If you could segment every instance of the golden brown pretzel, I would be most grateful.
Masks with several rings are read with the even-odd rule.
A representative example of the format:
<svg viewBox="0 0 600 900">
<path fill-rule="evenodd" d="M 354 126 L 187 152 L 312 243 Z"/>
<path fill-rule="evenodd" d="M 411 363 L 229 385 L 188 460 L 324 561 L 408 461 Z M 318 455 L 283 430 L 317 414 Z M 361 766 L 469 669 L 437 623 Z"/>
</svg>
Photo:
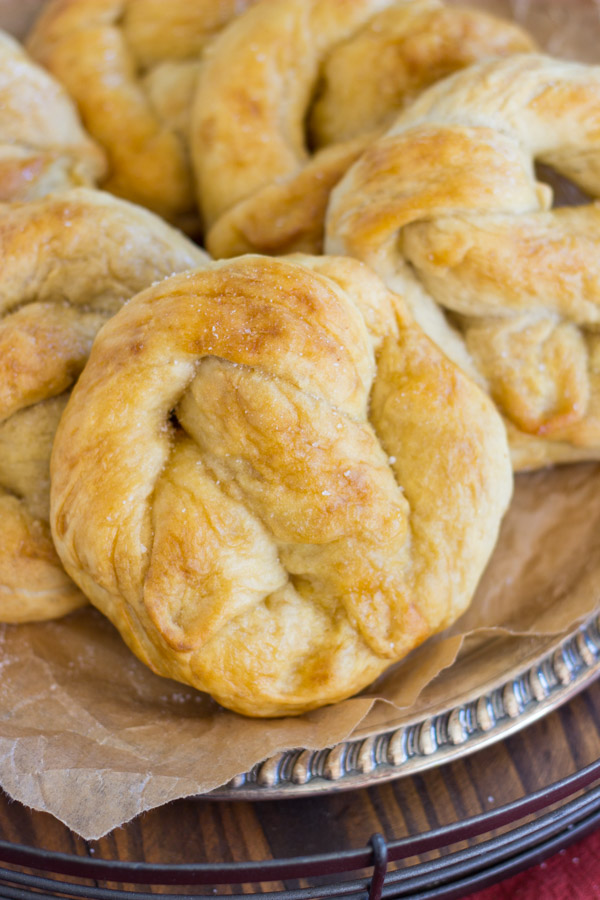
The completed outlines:
<svg viewBox="0 0 600 900">
<path fill-rule="evenodd" d="M 214 256 L 229 256 L 254 250 L 278 254 L 295 250 L 319 253 L 322 243 L 323 219 L 329 191 L 370 140 L 389 124 L 389 117 L 434 80 L 480 57 L 534 49 L 531 40 L 516 26 L 472 10 L 449 9 L 437 0 L 263 0 L 217 37 L 203 63 L 195 99 L 191 133 L 192 153 L 198 179 L 198 197 L 208 228 L 207 245 Z M 310 134 L 304 133 L 307 119 Z"/>
<path fill-rule="evenodd" d="M 533 160 L 547 163 L 594 197 L 600 197 L 600 68 L 533 55 L 476 65 L 431 88 L 406 111 L 382 139 L 372 145 L 334 191 L 328 213 L 327 248 L 330 253 L 345 253 L 369 262 L 394 289 L 405 291 L 422 326 L 457 360 L 449 342 L 460 338 L 436 317 L 431 298 L 449 312 L 464 341 L 462 361 L 468 355 L 506 418 L 516 468 L 528 468 L 558 461 L 600 457 L 600 205 L 592 203 L 574 208 L 552 209 L 552 190 L 535 179 Z"/>
<path fill-rule="evenodd" d="M 61 560 L 88 596 L 115 624 L 133 651 L 156 671 L 209 692 L 224 705 L 254 717 L 295 714 L 344 698 L 366 686 L 386 667 L 464 611 L 492 548 L 511 492 L 510 464 L 502 422 L 486 395 L 445 358 L 405 313 L 403 306 L 366 267 L 353 260 L 297 256 L 282 260 L 248 255 L 173 278 L 138 295 L 102 331 L 60 423 L 52 459 L 52 530 Z"/>
<path fill-rule="evenodd" d="M 34 58 L 43 63 L 68 90 L 78 104 L 85 125 L 107 152 L 111 169 L 103 188 L 149 208 L 191 233 L 199 230 L 187 141 L 188 111 L 201 55 L 209 39 L 232 18 L 256 0 L 71 0 L 50 0 L 30 35 L 27 45 Z"/>
<path fill-rule="evenodd" d="M 33 63 L 14 39 L 0 30 L 0 202 L 35 199 L 49 193 L 81 185 L 93 186 L 105 172 L 105 161 L 103 153 L 83 130 L 75 106 L 60 84 L 39 66 Z"/>
<path fill-rule="evenodd" d="M 103 323 L 130 297 L 144 287 L 176 271 L 198 265 L 206 256 L 176 231 L 146 211 L 97 191 L 75 189 L 34 203 L 0 205 L 0 407 L 0 622 L 22 622 L 59 616 L 84 602 L 82 595 L 63 570 L 51 542 L 49 526 L 49 462 L 53 437 L 69 391 L 86 361 L 93 338 Z"/>
</svg>

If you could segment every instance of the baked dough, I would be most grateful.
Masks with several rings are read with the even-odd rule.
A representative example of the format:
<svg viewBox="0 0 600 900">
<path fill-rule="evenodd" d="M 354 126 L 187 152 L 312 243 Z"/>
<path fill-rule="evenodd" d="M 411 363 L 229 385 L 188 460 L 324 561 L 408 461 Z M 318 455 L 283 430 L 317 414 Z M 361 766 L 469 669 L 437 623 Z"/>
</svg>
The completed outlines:
<svg viewBox="0 0 600 900">
<path fill-rule="evenodd" d="M 52 533 L 64 566 L 95 605 L 113 621 L 132 650 L 156 672 L 209 692 L 223 705 L 251 717 L 298 714 L 359 692 L 393 662 L 460 615 L 469 602 L 492 549 L 511 493 L 512 477 L 504 428 L 488 396 L 440 353 L 373 273 L 354 260 L 301 256 L 284 259 L 248 256 L 171 278 L 133 298 L 102 330 L 61 420 L 52 454 Z"/>
<path fill-rule="evenodd" d="M 397 121 L 384 137 L 372 145 L 332 193 L 327 222 L 327 252 L 353 255 L 371 264 L 391 287 L 405 294 L 418 321 L 449 355 L 486 385 L 506 419 L 515 469 L 535 468 L 549 463 L 600 458 L 600 204 L 591 202 L 577 207 L 553 208 L 553 190 L 536 178 L 533 161 L 546 163 L 592 197 L 600 197 L 600 68 L 532 54 L 478 64 L 427 90 Z M 451 320 L 445 320 L 439 308 L 448 311 Z"/>
<path fill-rule="evenodd" d="M 86 601 L 62 568 L 51 541 L 49 525 L 49 462 L 53 437 L 69 391 L 86 361 L 94 336 L 103 323 L 140 289 L 174 272 L 200 264 L 207 256 L 179 233 L 148 212 L 100 192 L 78 189 L 26 204 L 0 204 L 0 444 L 0 622 L 20 622 L 52 618 L 65 613 Z"/>
<path fill-rule="evenodd" d="M 4 32 L 0 31 L 0 202 L 33 200 L 53 192 L 84 185 L 93 186 L 104 174 L 106 165 L 103 152 L 83 130 L 74 104 L 59 83 L 30 59 L 18 43 Z"/>
<path fill-rule="evenodd" d="M 257 251 L 277 255 L 295 250 L 321 252 L 324 214 L 330 190 L 373 137 L 385 129 L 399 109 L 433 81 L 477 59 L 535 49 L 531 40 L 517 25 L 474 11 L 446 7 L 437 0 L 268 0 L 263 0 L 223 31 L 204 58 L 195 98 L 191 132 L 192 155 L 198 181 L 198 201 L 207 222 L 207 247 L 215 258 Z"/>
<path fill-rule="evenodd" d="M 232 18 L 256 0 L 49 0 L 27 41 L 28 50 L 65 86 L 77 104 L 86 127 L 107 152 L 111 169 L 101 187 L 148 208 L 190 233 L 200 233 L 200 224 L 195 205 L 193 178 L 189 158 L 187 134 L 189 111 L 200 59 L 207 42 Z"/>
</svg>

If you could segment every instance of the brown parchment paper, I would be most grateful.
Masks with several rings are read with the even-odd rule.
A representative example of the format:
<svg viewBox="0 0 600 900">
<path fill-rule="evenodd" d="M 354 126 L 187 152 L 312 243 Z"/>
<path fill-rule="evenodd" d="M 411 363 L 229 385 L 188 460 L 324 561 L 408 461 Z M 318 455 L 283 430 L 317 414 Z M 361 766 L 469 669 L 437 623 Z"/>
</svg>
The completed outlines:
<svg viewBox="0 0 600 900">
<path fill-rule="evenodd" d="M 248 720 L 224 710 L 204 695 L 154 675 L 131 655 L 112 626 L 91 608 L 56 622 L 24 626 L 0 626 L 0 786 L 14 798 L 31 807 L 51 813 L 88 840 L 99 837 L 143 811 L 177 798 L 208 792 L 280 750 L 298 747 L 319 749 L 404 719 L 424 716 L 484 690 L 486 685 L 548 644 L 548 636 L 566 634 L 600 607 L 600 465 L 584 464 L 518 476 L 513 501 L 502 528 L 500 540 L 471 608 L 451 632 L 436 637 L 388 672 L 360 696 L 301 717 L 278 720 Z M 591 0 L 478 0 L 469 4 L 519 21 L 535 35 L 543 48 L 556 55 L 600 63 L 600 4 Z M 0 0 L 0 25 L 22 35 L 40 0 Z"/>
</svg>

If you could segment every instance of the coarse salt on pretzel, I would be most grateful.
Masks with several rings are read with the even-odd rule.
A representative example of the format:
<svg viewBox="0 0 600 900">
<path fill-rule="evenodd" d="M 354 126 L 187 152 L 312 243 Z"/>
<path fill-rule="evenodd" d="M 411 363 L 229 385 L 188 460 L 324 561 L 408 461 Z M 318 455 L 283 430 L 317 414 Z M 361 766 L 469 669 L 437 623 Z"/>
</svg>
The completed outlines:
<svg viewBox="0 0 600 900">
<path fill-rule="evenodd" d="M 494 545 L 500 520 L 511 496 L 512 478 L 504 427 L 489 398 L 433 345 L 374 274 L 355 260 L 299 256 L 279 260 L 250 255 L 173 277 L 133 298 L 101 331 L 60 423 L 52 457 L 52 531 L 63 564 L 95 605 L 113 621 L 132 650 L 155 671 L 210 693 L 223 705 L 253 717 L 297 714 L 352 695 L 429 636 L 454 620 L 466 607 Z"/>
<path fill-rule="evenodd" d="M 230 256 L 250 251 L 279 254 L 294 250 L 321 251 L 325 208 L 330 190 L 373 137 L 386 128 L 392 115 L 434 80 L 479 58 L 535 49 L 531 39 L 514 24 L 474 11 L 446 7 L 438 0 L 263 0 L 219 35 L 204 58 L 194 103 L 191 131 L 192 156 L 198 179 L 198 201 L 206 219 L 207 245 L 214 257 Z"/>
<path fill-rule="evenodd" d="M 391 286 L 407 295 L 417 319 L 445 350 L 485 383 L 506 419 L 516 468 L 529 468 L 556 462 L 600 457 L 600 204 L 552 209 L 552 190 L 536 179 L 533 162 L 546 163 L 594 198 L 600 196 L 600 68 L 532 54 L 476 65 L 429 89 L 349 171 L 330 198 L 326 250 L 358 257 L 373 266 Z M 448 311 L 454 330 L 443 320 L 439 308 Z"/>
<path fill-rule="evenodd" d="M 3 262 L 0 274 L 0 622 L 20 622 L 54 618 L 86 602 L 62 568 L 51 541 L 49 525 L 49 464 L 53 438 L 70 390 L 85 363 L 95 335 L 104 322 L 137 291 L 172 273 L 201 263 L 207 256 L 187 239 L 151 213 L 98 191 L 74 189 L 32 203 L 0 205 L 0 254 Z"/>
</svg>

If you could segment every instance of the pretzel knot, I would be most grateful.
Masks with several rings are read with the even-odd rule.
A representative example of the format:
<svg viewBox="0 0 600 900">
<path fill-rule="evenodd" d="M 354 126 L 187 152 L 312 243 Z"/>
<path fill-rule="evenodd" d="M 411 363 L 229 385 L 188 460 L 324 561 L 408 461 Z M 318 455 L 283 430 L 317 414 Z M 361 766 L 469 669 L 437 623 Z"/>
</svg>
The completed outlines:
<svg viewBox="0 0 600 900">
<path fill-rule="evenodd" d="M 52 454 L 52 529 L 63 564 L 91 599 L 114 622 L 131 648 L 156 671 L 209 692 L 224 705 L 250 715 L 295 714 L 346 697 L 370 683 L 384 668 L 459 615 L 469 601 L 492 548 L 512 487 L 504 429 L 488 398 L 432 345 L 379 280 L 357 261 L 298 256 L 283 260 L 251 256 L 173 277 L 139 295 L 103 329 L 63 416 Z"/>
<path fill-rule="evenodd" d="M 101 192 L 77 188 L 32 203 L 0 205 L 0 256 L 2 260 L 0 306 L 0 622 L 23 622 L 60 616 L 86 601 L 64 571 L 52 544 L 49 526 L 49 464 L 53 437 L 70 389 L 86 362 L 94 336 L 107 319 L 131 296 L 157 279 L 201 263 L 206 257 L 202 251 L 156 216 Z"/>
<path fill-rule="evenodd" d="M 189 111 L 202 52 L 214 34 L 255 0 L 84 0 L 49 0 L 26 43 L 30 52 L 65 86 L 77 104 L 87 129 L 107 151 L 111 170 L 102 185 L 107 190 L 147 207 L 191 233 L 199 230 L 200 225 L 193 198 L 194 188 L 187 139 Z"/>
<path fill-rule="evenodd" d="M 531 55 L 476 65 L 431 88 L 406 111 L 382 139 L 372 145 L 335 190 L 328 212 L 327 251 L 352 255 L 370 263 L 392 287 L 405 293 L 424 328 L 456 359 L 469 368 L 468 354 L 508 422 L 515 465 L 521 469 L 555 461 L 597 457 L 600 452 L 600 345 L 597 332 L 600 319 L 600 207 L 596 203 L 552 209 L 552 189 L 535 179 L 533 161 L 547 164 L 593 197 L 600 197 L 600 68 Z M 465 344 L 458 346 L 456 333 L 442 321 L 433 301 L 448 311 Z"/>
<path fill-rule="evenodd" d="M 473 10 L 448 9 L 438 0 L 262 0 L 219 35 L 204 58 L 194 102 L 190 143 L 198 182 L 198 201 L 206 218 L 208 250 L 217 258 L 255 251 L 278 254 L 294 250 L 321 252 L 324 216 L 330 190 L 369 143 L 389 125 L 398 111 L 432 82 L 480 58 L 534 50 L 531 39 L 514 25 Z"/>
</svg>

